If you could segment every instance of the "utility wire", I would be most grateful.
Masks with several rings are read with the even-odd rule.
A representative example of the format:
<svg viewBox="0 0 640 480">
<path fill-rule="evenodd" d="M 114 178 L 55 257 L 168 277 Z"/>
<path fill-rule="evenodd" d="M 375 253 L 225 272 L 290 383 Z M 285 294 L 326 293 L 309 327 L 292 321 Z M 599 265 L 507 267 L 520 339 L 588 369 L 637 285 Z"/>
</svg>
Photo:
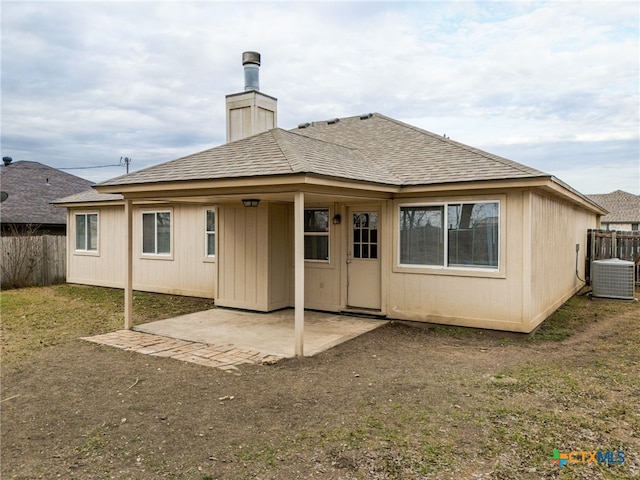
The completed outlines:
<svg viewBox="0 0 640 480">
<path fill-rule="evenodd" d="M 111 165 L 90 166 L 82 167 L 61 167 L 57 169 L 60 170 L 71 170 L 84 169 L 103 168 L 112 167 L 125 166 L 121 164 L 113 164 Z"/>
<path fill-rule="evenodd" d="M 132 160 L 127 157 L 121 157 L 119 164 L 102 165 L 96 166 L 74 167 L 63 167 L 58 170 L 81 170 L 86 169 L 103 168 L 114 167 L 125 166 L 127 175 L 129 172 L 129 166 Z"/>
</svg>

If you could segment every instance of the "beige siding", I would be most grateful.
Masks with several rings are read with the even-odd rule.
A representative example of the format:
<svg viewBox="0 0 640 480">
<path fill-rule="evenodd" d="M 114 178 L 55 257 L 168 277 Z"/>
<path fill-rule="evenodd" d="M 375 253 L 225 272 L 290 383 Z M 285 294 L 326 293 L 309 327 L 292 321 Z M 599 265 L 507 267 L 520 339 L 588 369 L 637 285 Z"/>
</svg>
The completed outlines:
<svg viewBox="0 0 640 480">
<path fill-rule="evenodd" d="M 269 306 L 267 273 L 268 263 L 269 208 L 267 203 L 262 203 L 256 208 L 246 208 L 242 206 L 227 206 L 219 208 L 219 283 L 217 305 L 264 311 L 269 310 Z"/>
<path fill-rule="evenodd" d="M 220 271 L 218 305 L 264 311 L 294 306 L 293 292 L 294 284 L 292 254 L 293 242 L 293 211 L 291 205 L 264 202 L 258 208 L 230 207 L 221 207 L 219 217 Z M 332 225 L 330 243 L 330 263 L 305 262 L 305 308 L 336 311 L 340 309 L 341 290 L 340 269 L 341 262 L 340 245 L 340 226 Z M 317 207 L 330 207 L 332 216 L 335 209 L 333 205 L 313 205 Z"/>
<path fill-rule="evenodd" d="M 347 224 L 345 213 L 345 209 L 338 204 L 312 204 L 305 207 L 310 208 L 329 208 L 330 225 L 329 229 L 329 263 L 321 262 L 305 261 L 305 307 L 308 308 L 329 311 L 339 311 L 343 306 L 341 300 L 342 283 L 341 276 L 341 269 L 345 266 L 342 253 L 344 248 L 342 240 Z M 331 220 L 336 213 L 340 213 L 342 218 L 341 224 L 334 225 Z"/>
<path fill-rule="evenodd" d="M 227 141 L 230 142 L 242 139 L 273 128 L 277 127 L 277 101 L 276 99 L 255 91 L 248 91 L 243 93 L 234 95 L 229 95 L 226 99 L 227 133 Z"/>
<path fill-rule="evenodd" d="M 164 206 L 156 207 L 134 208 L 133 215 L 134 243 L 134 256 L 133 275 L 134 289 L 164 293 L 212 298 L 214 294 L 215 264 L 206 260 L 205 249 L 205 210 L 203 206 L 176 205 L 168 208 L 172 211 L 172 254 L 169 260 L 162 256 L 146 256 L 142 254 L 142 246 L 141 221 L 143 211 L 166 210 Z"/>
<path fill-rule="evenodd" d="M 576 244 L 580 245 L 578 265 L 580 278 L 584 278 L 584 262 L 587 229 L 597 227 L 596 215 L 563 200 L 521 187 L 507 193 L 489 190 L 464 196 L 428 196 L 389 201 L 382 209 L 381 257 L 382 265 L 381 313 L 391 318 L 513 331 L 529 332 L 580 288 L 582 282 L 575 276 Z M 217 259 L 205 258 L 205 205 L 173 205 L 152 208 L 172 210 L 172 256 L 149 258 L 141 253 L 141 206 L 134 207 L 134 289 L 215 298 L 217 305 L 263 311 L 294 306 L 293 235 L 293 209 L 291 203 L 262 201 L 258 208 L 245 208 L 238 202 L 234 205 L 219 205 L 217 211 Z M 498 269 L 413 268 L 399 265 L 399 205 L 495 200 L 500 201 L 500 261 Z M 70 210 L 68 282 L 122 287 L 125 273 L 124 216 L 123 206 Z M 351 203 L 312 203 L 305 207 L 330 208 L 330 217 L 341 213 L 343 223 L 330 226 L 330 261 L 305 263 L 305 308 L 338 311 L 345 308 L 347 281 L 345 264 L 349 223 L 346 214 Z M 77 212 L 99 212 L 99 251 L 97 255 L 74 252 L 73 212 Z"/>
<path fill-rule="evenodd" d="M 101 286 L 123 288 L 124 283 L 125 261 L 124 240 L 125 236 L 124 225 L 124 210 L 122 206 L 104 207 L 86 209 L 70 209 L 68 224 L 68 247 L 67 282 Z M 98 212 L 98 254 L 91 254 L 75 252 L 75 213 L 93 213 Z"/>
<path fill-rule="evenodd" d="M 339 311 L 341 307 L 340 296 L 341 287 L 340 280 L 340 271 L 334 260 L 331 265 L 324 266 L 308 262 L 305 263 L 305 307 L 308 308 L 329 311 Z"/>
<path fill-rule="evenodd" d="M 213 298 L 215 293 L 215 262 L 205 258 L 204 207 L 178 205 L 170 207 L 133 208 L 134 248 L 133 257 L 134 289 L 143 291 Z M 124 210 L 122 206 L 83 210 L 71 210 L 71 221 L 75 212 L 99 212 L 99 250 L 97 255 L 89 254 L 74 253 L 75 223 L 70 221 L 68 275 L 68 282 L 122 288 L 124 284 L 125 254 Z M 154 257 L 142 256 L 141 223 L 141 212 L 147 210 L 156 210 L 172 209 L 172 257 Z"/>
<path fill-rule="evenodd" d="M 271 129 L 275 127 L 275 112 L 264 108 L 257 108 L 257 120 L 256 131 L 259 132 L 265 131 Z"/>
<path fill-rule="evenodd" d="M 531 245 L 532 251 L 531 302 L 530 321 L 527 329 L 532 330 L 579 289 L 584 283 L 576 277 L 576 245 L 579 244 L 578 261 L 578 270 L 580 278 L 584 279 L 587 229 L 597 227 L 597 219 L 595 215 L 556 198 L 533 193 L 531 197 L 532 227 Z"/>
<path fill-rule="evenodd" d="M 308 261 L 305 265 L 304 273 L 305 277 L 304 282 L 304 303 L 306 308 L 311 308 L 316 310 L 339 311 L 341 307 L 340 302 L 340 269 L 334 265 L 323 268 L 318 265 L 310 264 Z"/>
<path fill-rule="evenodd" d="M 580 245 L 578 264 L 580 277 L 584 279 L 584 261 L 587 228 L 595 228 L 597 221 L 596 215 L 563 201 L 526 190 L 520 190 L 507 194 L 501 205 L 501 267 L 498 275 L 459 271 L 429 271 L 410 273 L 398 267 L 395 259 L 389 283 L 389 301 L 388 316 L 394 318 L 515 331 L 530 332 L 583 285 L 575 274 L 576 244 Z M 397 207 L 394 213 L 397 230 Z M 393 256 L 398 254 L 396 241 Z M 452 201 L 443 197 L 441 201 Z"/>
<path fill-rule="evenodd" d="M 388 283 L 388 302 L 387 315 L 391 318 L 487 328 L 522 331 L 528 326 L 523 317 L 523 288 L 522 275 L 527 263 L 523 256 L 523 213 L 525 192 L 519 191 L 504 195 L 429 198 L 429 202 L 500 200 L 501 217 L 500 232 L 500 267 L 498 272 L 462 269 L 414 269 L 398 267 L 398 207 L 401 202 L 394 202 L 392 271 Z M 410 199 L 401 203 L 425 200 L 423 199 Z"/>
<path fill-rule="evenodd" d="M 252 113 L 250 107 L 245 107 L 229 111 L 229 126 L 230 136 L 229 141 L 236 141 L 251 135 L 251 115 Z"/>
<path fill-rule="evenodd" d="M 220 270 L 218 305 L 264 311 L 294 306 L 293 290 L 294 284 L 292 252 L 293 244 L 293 212 L 291 204 L 265 203 L 256 208 L 232 207 L 221 207 L 219 218 Z M 305 308 L 339 311 L 341 307 L 341 225 L 332 225 L 330 233 L 330 263 L 316 262 L 305 262 Z M 313 207 L 329 207 L 333 216 L 338 206 L 324 204 Z"/>
<path fill-rule="evenodd" d="M 271 203 L 269 207 L 269 269 L 268 278 L 269 300 L 268 310 L 279 309 L 293 305 L 292 296 L 293 283 L 292 240 L 293 236 L 292 223 L 292 209 L 288 204 Z"/>
</svg>

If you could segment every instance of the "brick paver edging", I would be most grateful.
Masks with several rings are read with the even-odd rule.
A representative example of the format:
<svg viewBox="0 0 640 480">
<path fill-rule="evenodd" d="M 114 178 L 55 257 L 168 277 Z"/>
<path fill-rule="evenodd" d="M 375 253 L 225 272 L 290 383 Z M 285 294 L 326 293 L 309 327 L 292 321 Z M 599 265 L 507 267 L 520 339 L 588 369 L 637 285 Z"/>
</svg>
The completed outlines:
<svg viewBox="0 0 640 480">
<path fill-rule="evenodd" d="M 240 349 L 232 345 L 213 345 L 197 342 L 188 341 L 128 330 L 117 331 L 95 336 L 82 338 L 83 340 L 145 354 L 156 356 L 168 357 L 197 364 L 220 369 L 229 372 L 238 371 L 238 365 L 245 364 L 272 364 L 282 359 L 282 357 L 246 349 Z"/>
</svg>

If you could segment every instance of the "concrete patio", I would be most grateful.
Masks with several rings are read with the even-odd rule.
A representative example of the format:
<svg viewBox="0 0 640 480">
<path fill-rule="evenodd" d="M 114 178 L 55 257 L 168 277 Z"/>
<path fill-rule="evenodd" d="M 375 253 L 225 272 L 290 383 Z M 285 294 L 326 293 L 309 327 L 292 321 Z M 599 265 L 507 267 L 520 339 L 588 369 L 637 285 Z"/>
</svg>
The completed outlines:
<svg viewBox="0 0 640 480">
<path fill-rule="evenodd" d="M 294 356 L 294 310 L 290 309 L 269 313 L 249 312 L 218 308 L 140 325 L 131 330 L 121 330 L 83 339 L 88 341 L 148 355 L 166 357 L 216 368 L 229 372 L 237 371 L 240 364 L 267 364 L 274 363 L 281 359 Z M 319 312 L 305 311 L 304 356 L 311 356 L 386 324 L 386 320 L 373 319 Z"/>
<path fill-rule="evenodd" d="M 237 348 L 285 358 L 294 356 L 294 309 L 287 309 L 269 313 L 251 312 L 219 308 L 139 325 L 134 327 L 135 331 L 210 345 L 232 345 Z M 386 320 L 357 317 L 332 313 L 305 311 L 304 336 L 304 356 L 311 356 L 386 324 Z"/>
</svg>

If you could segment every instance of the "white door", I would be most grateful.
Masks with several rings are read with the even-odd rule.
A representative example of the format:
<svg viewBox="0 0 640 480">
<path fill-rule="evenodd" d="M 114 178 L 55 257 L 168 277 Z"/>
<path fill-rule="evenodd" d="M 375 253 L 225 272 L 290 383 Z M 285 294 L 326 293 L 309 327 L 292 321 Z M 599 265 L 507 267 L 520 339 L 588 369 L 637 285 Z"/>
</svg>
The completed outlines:
<svg viewBox="0 0 640 480">
<path fill-rule="evenodd" d="M 381 307 L 381 273 L 380 250 L 380 212 L 376 210 L 350 208 L 348 216 L 349 226 L 347 260 L 347 307 L 349 308 L 380 311 Z"/>
</svg>

